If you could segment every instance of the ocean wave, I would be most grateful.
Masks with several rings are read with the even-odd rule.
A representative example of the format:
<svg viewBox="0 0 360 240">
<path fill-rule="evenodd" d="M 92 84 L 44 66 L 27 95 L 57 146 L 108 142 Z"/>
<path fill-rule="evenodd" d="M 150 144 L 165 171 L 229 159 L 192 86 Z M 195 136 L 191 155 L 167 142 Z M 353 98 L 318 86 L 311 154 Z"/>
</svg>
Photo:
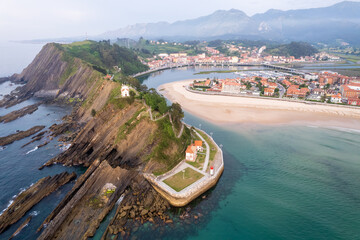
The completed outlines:
<svg viewBox="0 0 360 240">
<path fill-rule="evenodd" d="M 29 214 L 29 215 L 34 217 L 35 216 L 36 216 L 41 212 L 39 211 L 34 211 Z"/>
<path fill-rule="evenodd" d="M 14 201 L 12 200 L 10 200 L 6 208 L 4 209 L 0 212 L 0 216 L 9 208 Z"/>
<path fill-rule="evenodd" d="M 0 151 L 2 151 L 6 149 L 6 147 L 4 146 L 0 146 Z"/>
<path fill-rule="evenodd" d="M 69 149 L 71 145 L 72 144 L 66 144 L 61 147 L 59 148 L 63 151 L 65 151 Z"/>
<path fill-rule="evenodd" d="M 0 216 L 9 208 L 14 201 L 14 199 L 26 190 L 29 188 L 20 188 L 20 192 L 18 194 L 14 195 L 13 195 L 6 208 L 4 209 L 0 212 Z M 34 183 L 33 183 L 29 186 L 30 189 L 31 185 L 32 187 Z"/>
<path fill-rule="evenodd" d="M 343 132 L 352 133 L 360 134 L 360 130 L 356 129 L 349 128 L 339 127 L 327 127 L 327 129 L 339 131 Z"/>
<path fill-rule="evenodd" d="M 120 205 L 123 200 L 125 196 L 123 193 L 119 198 L 116 203 L 116 205 Z"/>
<path fill-rule="evenodd" d="M 35 147 L 35 148 L 27 152 L 26 155 L 37 150 L 38 148 L 38 146 Z"/>
</svg>

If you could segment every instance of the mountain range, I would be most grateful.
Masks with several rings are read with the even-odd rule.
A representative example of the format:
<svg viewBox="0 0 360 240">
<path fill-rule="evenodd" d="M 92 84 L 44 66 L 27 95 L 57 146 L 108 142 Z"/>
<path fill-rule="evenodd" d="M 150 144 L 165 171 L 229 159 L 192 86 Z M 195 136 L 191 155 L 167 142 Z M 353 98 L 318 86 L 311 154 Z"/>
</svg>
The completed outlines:
<svg viewBox="0 0 360 240">
<path fill-rule="evenodd" d="M 188 20 L 179 21 L 172 23 L 165 22 L 136 24 L 115 30 L 106 32 L 96 37 L 104 39 L 129 38 L 135 39 L 142 37 L 149 39 L 156 39 L 163 38 L 169 40 L 185 40 L 238 39 L 265 40 L 281 41 L 285 42 L 294 41 L 323 42 L 321 43 L 347 42 L 351 44 L 360 44 L 360 2 L 355 2 L 346 1 L 327 7 L 284 11 L 271 9 L 264 13 L 254 15 L 250 17 L 242 11 L 234 9 L 228 10 L 219 10 L 210 15 Z"/>
</svg>

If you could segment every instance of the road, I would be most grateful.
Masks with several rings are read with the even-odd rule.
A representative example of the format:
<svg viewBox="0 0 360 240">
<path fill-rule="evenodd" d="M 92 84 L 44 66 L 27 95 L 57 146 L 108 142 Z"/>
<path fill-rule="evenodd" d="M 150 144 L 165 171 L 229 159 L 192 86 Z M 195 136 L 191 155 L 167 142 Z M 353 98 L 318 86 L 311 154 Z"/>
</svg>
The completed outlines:
<svg viewBox="0 0 360 240">
<path fill-rule="evenodd" d="M 205 174 L 206 171 L 209 163 L 210 153 L 210 149 L 209 144 L 205 140 L 198 132 L 194 130 L 199 137 L 204 142 L 206 146 L 206 155 L 204 164 L 202 170 Z"/>
<path fill-rule="evenodd" d="M 279 90 L 279 98 L 282 98 L 286 91 L 286 89 L 279 83 L 277 83 Z"/>
</svg>

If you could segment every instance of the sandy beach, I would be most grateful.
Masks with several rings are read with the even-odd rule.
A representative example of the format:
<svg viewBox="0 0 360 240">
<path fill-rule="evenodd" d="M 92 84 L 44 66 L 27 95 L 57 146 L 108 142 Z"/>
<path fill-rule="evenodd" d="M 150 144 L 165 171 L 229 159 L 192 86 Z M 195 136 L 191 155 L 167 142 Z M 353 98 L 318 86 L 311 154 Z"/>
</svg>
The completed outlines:
<svg viewBox="0 0 360 240">
<path fill-rule="evenodd" d="M 209 95 L 199 94 L 187 91 L 184 86 L 192 82 L 194 80 L 186 80 L 169 83 L 159 86 L 159 91 L 167 98 L 171 101 L 180 103 L 184 110 L 190 113 L 216 124 L 236 123 L 275 124 L 293 124 L 349 128 L 356 129 L 360 129 L 360 108 L 350 108 L 327 105 L 323 105 L 307 104 L 298 102 L 280 101 L 272 99 L 267 99 L 240 97 Z"/>
</svg>

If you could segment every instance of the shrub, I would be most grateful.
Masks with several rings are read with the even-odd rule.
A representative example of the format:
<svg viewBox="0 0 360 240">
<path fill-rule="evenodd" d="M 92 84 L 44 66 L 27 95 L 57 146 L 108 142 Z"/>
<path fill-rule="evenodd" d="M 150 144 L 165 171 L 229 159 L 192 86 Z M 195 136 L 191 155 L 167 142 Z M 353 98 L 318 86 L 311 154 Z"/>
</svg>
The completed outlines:
<svg viewBox="0 0 360 240">
<path fill-rule="evenodd" d="M 93 118 L 96 114 L 96 111 L 97 110 L 93 109 L 91 111 L 91 115 Z"/>
</svg>

